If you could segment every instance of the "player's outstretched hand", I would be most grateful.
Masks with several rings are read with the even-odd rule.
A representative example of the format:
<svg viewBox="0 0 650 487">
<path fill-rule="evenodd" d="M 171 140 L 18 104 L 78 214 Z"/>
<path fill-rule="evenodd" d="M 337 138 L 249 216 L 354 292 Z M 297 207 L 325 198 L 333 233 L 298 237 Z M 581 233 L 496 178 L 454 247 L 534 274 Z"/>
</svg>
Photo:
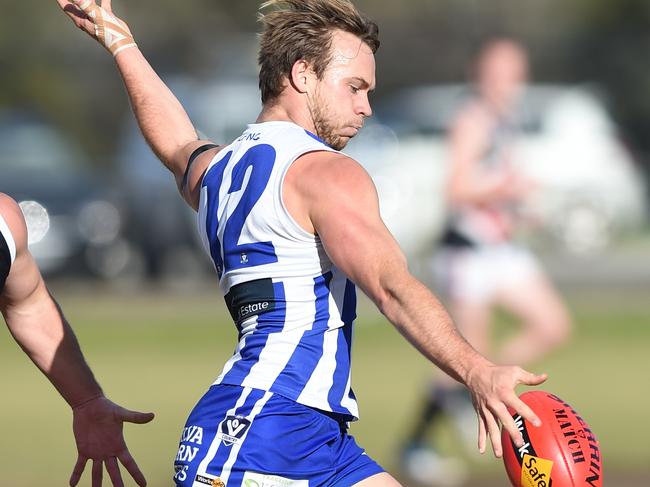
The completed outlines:
<svg viewBox="0 0 650 487">
<path fill-rule="evenodd" d="M 123 422 L 142 424 L 150 422 L 154 418 L 154 413 L 144 413 L 127 410 L 102 396 L 91 400 L 73 409 L 73 429 L 78 451 L 78 457 L 70 479 L 70 486 L 76 486 L 84 470 L 88 460 L 93 460 L 92 473 L 92 487 L 101 487 L 104 466 L 105 466 L 114 487 L 124 487 L 118 461 L 123 465 L 139 486 L 146 486 L 146 481 L 138 466 L 128 450 L 123 435 Z"/>
<path fill-rule="evenodd" d="M 538 426 L 542 423 L 535 414 L 516 394 L 515 387 L 520 384 L 535 386 L 543 383 L 547 378 L 546 374 L 537 375 L 526 371 L 519 367 L 513 366 L 490 366 L 478 370 L 474 370 L 467 384 L 470 390 L 478 417 L 479 430 L 478 441 L 478 448 L 481 453 L 485 453 L 487 440 L 489 436 L 495 456 L 502 457 L 501 435 L 499 423 L 506 429 L 518 447 L 523 446 L 523 438 L 512 417 L 508 411 L 508 407 L 513 409 L 524 418 L 534 425 Z"/>
<path fill-rule="evenodd" d="M 99 6 L 95 0 L 57 0 L 63 11 L 71 18 L 75 25 L 95 39 L 115 56 L 119 52 L 125 49 L 137 46 L 127 24 L 112 12 L 111 0 L 102 0 Z"/>
</svg>

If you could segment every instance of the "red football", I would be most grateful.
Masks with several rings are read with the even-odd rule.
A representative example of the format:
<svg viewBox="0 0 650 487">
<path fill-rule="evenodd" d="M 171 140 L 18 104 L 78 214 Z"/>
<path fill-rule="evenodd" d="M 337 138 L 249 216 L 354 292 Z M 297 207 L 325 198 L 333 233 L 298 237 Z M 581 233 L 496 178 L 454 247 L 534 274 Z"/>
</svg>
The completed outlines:
<svg viewBox="0 0 650 487">
<path fill-rule="evenodd" d="M 524 446 L 519 449 L 515 446 L 506 430 L 502 429 L 503 459 L 508 476 L 514 487 L 602 487 L 602 471 L 601 456 L 598 441 L 588 425 L 569 404 L 553 394 L 542 391 L 530 391 L 519 396 L 538 416 L 542 422 L 541 427 L 535 427 L 512 410 L 510 412 L 524 437 Z"/>
</svg>

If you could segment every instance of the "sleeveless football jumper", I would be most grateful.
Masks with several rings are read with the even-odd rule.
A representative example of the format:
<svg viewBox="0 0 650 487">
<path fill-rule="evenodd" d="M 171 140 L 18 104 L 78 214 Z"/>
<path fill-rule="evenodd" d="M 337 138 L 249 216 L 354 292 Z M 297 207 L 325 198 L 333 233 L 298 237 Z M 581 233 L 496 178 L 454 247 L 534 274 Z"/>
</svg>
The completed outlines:
<svg viewBox="0 0 650 487">
<path fill-rule="evenodd" d="M 356 316 L 356 288 L 329 259 L 318 236 L 306 232 L 291 217 L 282 200 L 282 185 L 288 169 L 297 158 L 312 151 L 336 152 L 312 134 L 291 122 L 252 123 L 234 143 L 222 149 L 209 164 L 202 181 L 198 218 L 200 235 L 213 263 L 227 306 L 238 331 L 238 346 L 211 387 L 193 409 L 182 432 L 174 467 L 174 481 L 178 487 L 224 486 L 233 487 L 260 485 L 291 487 L 328 486 L 346 487 L 383 471 L 347 433 L 347 422 L 358 419 L 358 407 L 351 385 L 350 365 L 353 322 Z"/>
<path fill-rule="evenodd" d="M 299 157 L 307 152 L 332 150 L 312 134 L 289 122 L 267 122 L 252 125 L 231 145 L 220 152 L 208 168 L 202 183 L 199 214 L 200 233 L 213 261 L 227 305 L 239 331 L 239 345 L 215 383 L 245 386 L 277 393 L 304 405 L 357 418 L 358 408 L 350 382 L 350 357 L 353 320 L 356 316 L 356 288 L 328 258 L 318 237 L 306 232 L 290 216 L 282 200 L 282 184 L 288 168 Z"/>
</svg>

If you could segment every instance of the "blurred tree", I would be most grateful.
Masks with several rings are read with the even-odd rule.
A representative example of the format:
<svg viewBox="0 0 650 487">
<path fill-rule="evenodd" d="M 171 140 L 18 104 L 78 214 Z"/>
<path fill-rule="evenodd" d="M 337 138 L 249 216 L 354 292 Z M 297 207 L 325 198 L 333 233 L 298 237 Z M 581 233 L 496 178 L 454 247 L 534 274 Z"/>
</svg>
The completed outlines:
<svg viewBox="0 0 650 487">
<path fill-rule="evenodd" d="M 583 61 L 576 64 L 575 68 L 578 76 L 587 79 L 597 79 L 608 93 L 612 110 L 635 148 L 643 152 L 647 170 L 650 170 L 650 139 L 647 135 L 650 131 L 650 66 L 647 57 L 650 47 L 650 3 L 646 0 L 579 0 L 573 7 L 573 15 L 581 23 L 580 28 L 584 35 L 574 45 L 574 57 Z"/>
<path fill-rule="evenodd" d="M 128 111 L 128 101 L 124 95 L 120 80 L 107 53 L 76 30 L 62 13 L 54 0 L 45 3 L 35 0 L 25 0 L 21 2 L 11 2 L 4 6 L 0 22 L 0 106 L 16 106 L 38 112 L 63 128 L 84 147 L 90 156 L 89 164 L 109 164 L 122 122 Z M 209 0 L 196 0 L 190 3 L 167 0 L 148 1 L 128 5 L 114 2 L 116 12 L 125 14 L 133 28 L 138 43 L 160 73 L 197 70 L 207 58 L 212 63 L 210 51 L 213 46 L 228 46 L 231 37 L 245 29 L 254 29 L 255 17 L 249 12 L 249 19 L 235 14 L 244 7 L 231 8 L 234 2 L 223 0 L 216 5 Z M 255 7 L 252 3 L 248 6 L 254 13 Z"/>
</svg>

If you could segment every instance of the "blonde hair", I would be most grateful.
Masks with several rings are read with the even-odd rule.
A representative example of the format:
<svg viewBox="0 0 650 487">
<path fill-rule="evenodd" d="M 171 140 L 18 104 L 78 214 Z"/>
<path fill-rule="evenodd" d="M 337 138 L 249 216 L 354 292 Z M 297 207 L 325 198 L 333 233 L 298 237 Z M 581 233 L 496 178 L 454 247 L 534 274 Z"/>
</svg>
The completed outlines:
<svg viewBox="0 0 650 487">
<path fill-rule="evenodd" d="M 378 28 L 377 24 L 359 12 L 349 0 L 269 0 L 261 5 L 260 11 L 273 7 L 269 13 L 260 13 L 259 20 L 264 25 L 260 37 L 260 45 L 258 61 L 260 67 L 259 80 L 262 102 L 265 103 L 279 96 L 284 87 L 283 78 L 288 77 L 295 62 L 303 59 L 312 66 L 317 76 L 320 80 L 331 59 L 330 50 L 333 30 L 340 30 L 350 33 L 358 37 L 372 49 L 374 54 L 379 47 Z"/>
</svg>

